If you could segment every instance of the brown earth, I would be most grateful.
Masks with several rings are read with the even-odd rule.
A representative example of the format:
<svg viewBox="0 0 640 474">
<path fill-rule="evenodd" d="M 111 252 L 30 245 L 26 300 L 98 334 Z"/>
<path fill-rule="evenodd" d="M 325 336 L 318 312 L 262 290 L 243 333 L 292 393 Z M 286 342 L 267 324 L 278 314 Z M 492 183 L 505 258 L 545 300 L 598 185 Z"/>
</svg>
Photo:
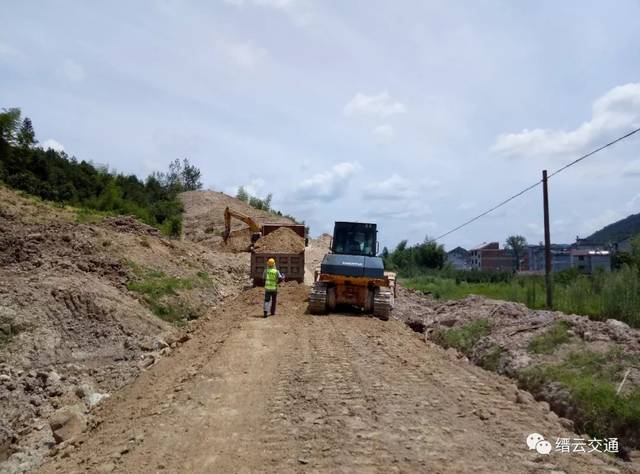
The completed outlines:
<svg viewBox="0 0 640 474">
<path fill-rule="evenodd" d="M 278 223 L 291 224 L 295 223 L 291 219 L 253 208 L 248 204 L 223 193 L 212 191 L 191 191 L 180 194 L 180 198 L 184 206 L 184 235 L 189 241 L 199 242 L 207 247 L 220 246 L 224 229 L 224 211 L 227 206 L 253 218 L 258 224 L 271 223 Z M 232 231 L 247 228 L 246 224 L 232 218 L 231 225 Z"/>
<path fill-rule="evenodd" d="M 566 361 L 574 353 L 586 353 L 605 354 L 608 358 L 615 354 L 623 354 L 625 359 L 621 372 L 627 375 L 620 394 L 628 394 L 640 388 L 640 368 L 636 364 L 640 359 L 640 332 L 617 320 L 595 321 L 580 315 L 569 315 L 558 311 L 532 310 L 519 303 L 494 300 L 478 296 L 472 296 L 456 301 L 437 300 L 420 292 L 400 287 L 393 315 L 424 335 L 425 340 L 439 342 L 439 332 L 461 328 L 475 321 L 483 320 L 489 322 L 489 331 L 463 354 L 476 364 L 485 367 L 490 360 L 491 369 L 517 380 L 529 387 L 526 371 L 534 367 L 559 364 Z M 550 381 L 531 388 L 536 399 L 548 402 L 556 414 L 576 422 L 577 427 L 582 427 L 585 414 L 576 409 L 568 391 L 556 383 Z M 548 333 L 561 322 L 566 329 L 567 340 L 547 353 L 536 353 L 530 349 L 530 344 L 535 339 Z M 640 427 L 636 426 L 615 434 L 621 438 L 621 449 L 637 451 L 640 447 Z M 492 357 L 498 350 L 499 357 Z"/>
<path fill-rule="evenodd" d="M 48 421 L 58 416 L 65 406 L 78 406 L 83 417 L 87 416 L 95 404 L 136 377 L 142 369 L 173 350 L 170 346 L 184 338 L 185 330 L 192 330 L 193 322 L 181 330 L 154 315 L 143 295 L 129 290 L 127 286 L 153 271 L 194 283 L 161 300 L 164 305 L 175 307 L 194 317 L 211 309 L 227 296 L 236 294 L 249 283 L 247 276 L 249 265 L 248 255 L 215 254 L 200 246 L 158 237 L 157 230 L 126 217 L 103 219 L 96 215 L 94 224 L 76 223 L 77 212 L 69 208 L 64 209 L 23 197 L 0 186 L 0 347 L 0 472 L 28 472 L 56 442 L 55 431 Z"/>
<path fill-rule="evenodd" d="M 305 268 L 304 283 L 308 285 L 312 285 L 314 281 L 314 274 L 316 269 L 321 263 L 324 257 L 328 252 L 330 248 L 332 237 L 328 234 L 325 233 L 314 239 L 309 239 L 309 244 L 305 250 Z"/>
<path fill-rule="evenodd" d="M 343 314 L 321 317 L 305 315 L 307 287 L 292 285 L 280 289 L 278 316 L 261 319 L 262 291 L 251 289 L 209 315 L 193 338 L 101 405 L 96 414 L 97 428 L 63 447 L 39 472 L 283 472 L 485 472 L 489 473 L 552 472 L 598 473 L 605 472 L 630 472 L 628 466 L 605 455 L 540 455 L 526 448 L 525 439 L 529 433 L 574 437 L 546 407 L 521 391 L 509 380 L 457 359 L 433 344 L 427 344 L 402 323 Z"/>
<path fill-rule="evenodd" d="M 297 254 L 305 251 L 305 241 L 294 231 L 285 227 L 281 227 L 272 232 L 267 235 L 262 237 L 255 242 L 254 249 L 259 253 L 292 253 Z"/>
<path fill-rule="evenodd" d="M 239 201 L 219 193 L 187 193 L 183 197 L 187 219 L 186 236 L 201 243 L 164 239 L 153 229 L 126 217 L 79 224 L 76 212 L 27 199 L 0 187 L 0 454 L 0 472 L 34 472 L 45 459 L 41 472 L 456 472 L 633 472 L 633 466 L 602 455 L 538 455 L 526 448 L 525 437 L 536 430 L 549 438 L 575 436 L 549 408 L 515 386 L 511 380 L 484 370 L 428 341 L 397 320 L 383 321 L 349 314 L 315 317 L 306 314 L 308 287 L 289 283 L 280 289 L 277 317 L 261 319 L 262 291 L 258 288 L 239 292 L 248 285 L 249 254 L 217 252 L 204 228 L 220 233 L 224 207 L 230 204 L 245 213 Z M 158 276 L 191 283 L 156 302 L 203 316 L 178 328 L 153 315 L 147 296 L 129 289 L 132 283 L 148 283 Z M 307 247 L 307 269 L 320 263 L 331 237 L 322 236 Z M 420 299 L 408 297 L 406 307 L 399 306 L 398 315 L 410 308 L 421 316 Z"/>
</svg>

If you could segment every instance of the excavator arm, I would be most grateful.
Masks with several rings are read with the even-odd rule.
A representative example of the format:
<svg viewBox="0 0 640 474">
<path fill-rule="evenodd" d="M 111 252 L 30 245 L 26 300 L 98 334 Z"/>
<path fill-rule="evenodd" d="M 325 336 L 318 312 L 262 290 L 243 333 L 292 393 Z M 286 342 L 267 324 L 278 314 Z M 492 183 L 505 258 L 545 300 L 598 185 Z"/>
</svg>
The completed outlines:
<svg viewBox="0 0 640 474">
<path fill-rule="evenodd" d="M 260 225 L 254 221 L 251 217 L 244 214 L 238 211 L 230 209 L 229 207 L 226 207 L 224 214 L 225 224 L 225 228 L 223 236 L 224 242 L 226 243 L 229 237 L 231 230 L 231 218 L 233 217 L 243 222 L 249 226 L 249 228 L 253 234 L 260 234 L 262 229 Z"/>
</svg>

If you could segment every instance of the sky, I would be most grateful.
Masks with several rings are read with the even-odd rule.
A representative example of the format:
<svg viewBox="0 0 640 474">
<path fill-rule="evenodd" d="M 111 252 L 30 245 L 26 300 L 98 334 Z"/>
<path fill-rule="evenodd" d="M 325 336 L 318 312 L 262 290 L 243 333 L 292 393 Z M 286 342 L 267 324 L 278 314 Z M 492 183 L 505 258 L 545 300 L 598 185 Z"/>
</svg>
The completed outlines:
<svg viewBox="0 0 640 474">
<path fill-rule="evenodd" d="M 202 170 L 204 188 L 235 194 L 239 185 L 261 198 L 272 192 L 274 207 L 306 221 L 314 235 L 330 231 L 337 220 L 377 222 L 381 246 L 394 247 L 402 238 L 414 243 L 443 234 L 540 179 L 543 168 L 552 171 L 640 125 L 640 1 L 620 0 L 614 2 L 541 0 L 534 2 L 491 1 L 257 0 L 102 2 L 43 0 L 39 2 L 7 2 L 2 6 L 3 27 L 0 31 L 0 107 L 19 107 L 33 122 L 41 147 L 51 147 L 121 172 L 145 176 L 177 158 L 187 158 Z M 569 243 L 627 215 L 640 212 L 640 134 L 636 135 L 556 175 L 549 183 L 552 242 Z M 467 247 L 521 233 L 534 245 L 543 239 L 542 190 L 538 187 L 507 205 L 441 240 L 447 249 Z"/>
</svg>

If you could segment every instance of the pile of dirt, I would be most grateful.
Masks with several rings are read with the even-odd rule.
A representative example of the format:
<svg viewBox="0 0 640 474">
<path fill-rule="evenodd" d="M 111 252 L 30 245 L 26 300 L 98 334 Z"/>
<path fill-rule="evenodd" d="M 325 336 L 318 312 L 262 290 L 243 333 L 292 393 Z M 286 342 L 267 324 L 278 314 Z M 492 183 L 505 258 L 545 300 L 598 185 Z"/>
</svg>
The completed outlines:
<svg viewBox="0 0 640 474">
<path fill-rule="evenodd" d="M 296 254 L 305 252 L 305 244 L 304 239 L 291 229 L 286 227 L 281 227 L 265 236 L 261 237 L 254 245 L 255 251 L 258 253 L 271 253 L 275 254 L 280 253 L 291 253 Z"/>
<path fill-rule="evenodd" d="M 304 280 L 306 285 L 312 285 L 314 280 L 314 272 L 320 265 L 325 255 L 329 252 L 332 239 L 331 235 L 325 233 L 314 239 L 310 239 L 307 247 L 305 251 L 305 273 Z"/>
<path fill-rule="evenodd" d="M 568 391 L 554 382 L 538 384 L 534 387 L 529 385 L 531 370 L 542 367 L 557 366 L 566 362 L 577 354 L 593 354 L 608 357 L 613 354 L 623 354 L 626 366 L 619 373 L 628 375 L 620 389 L 622 395 L 636 393 L 640 388 L 640 367 L 636 366 L 634 361 L 640 361 L 640 331 L 618 320 L 595 321 L 580 315 L 569 315 L 556 311 L 532 310 L 519 303 L 493 300 L 478 296 L 470 296 L 461 300 L 453 301 L 436 300 L 420 292 L 399 287 L 393 315 L 404 322 L 415 331 L 424 333 L 426 340 L 445 345 L 453 340 L 441 337 L 449 331 L 458 330 L 459 335 L 465 334 L 466 339 L 458 338 L 463 356 L 468 358 L 476 364 L 518 380 L 526 388 L 532 390 L 536 398 L 548 402 L 558 415 L 575 421 L 578 428 L 584 429 L 583 414 L 575 408 Z M 640 449 L 640 426 L 623 433 L 627 447 Z M 476 326 L 476 336 L 468 329 Z M 623 375 L 616 384 L 622 381 Z"/>
<path fill-rule="evenodd" d="M 51 449 L 65 442 L 75 431 L 92 425 L 92 407 L 172 351 L 194 324 L 185 320 L 207 313 L 228 296 L 235 295 L 248 285 L 249 258 L 247 254 L 220 254 L 193 243 L 170 240 L 157 236 L 154 229 L 125 217 L 108 219 L 98 224 L 78 224 L 74 211 L 34 201 L 0 187 L 0 353 L 0 472 L 30 472 Z M 182 328 L 161 319 L 157 314 L 175 318 Z"/>
</svg>

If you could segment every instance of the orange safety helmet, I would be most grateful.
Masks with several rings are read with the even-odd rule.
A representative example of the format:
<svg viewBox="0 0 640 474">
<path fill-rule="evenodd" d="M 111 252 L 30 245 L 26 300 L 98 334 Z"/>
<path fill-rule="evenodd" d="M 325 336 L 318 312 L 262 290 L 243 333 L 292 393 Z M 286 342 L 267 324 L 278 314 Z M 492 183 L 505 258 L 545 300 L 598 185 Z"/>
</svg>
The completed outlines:
<svg viewBox="0 0 640 474">
<path fill-rule="evenodd" d="M 273 258 L 269 258 L 267 261 L 268 266 L 271 267 L 275 266 L 275 260 Z"/>
</svg>

